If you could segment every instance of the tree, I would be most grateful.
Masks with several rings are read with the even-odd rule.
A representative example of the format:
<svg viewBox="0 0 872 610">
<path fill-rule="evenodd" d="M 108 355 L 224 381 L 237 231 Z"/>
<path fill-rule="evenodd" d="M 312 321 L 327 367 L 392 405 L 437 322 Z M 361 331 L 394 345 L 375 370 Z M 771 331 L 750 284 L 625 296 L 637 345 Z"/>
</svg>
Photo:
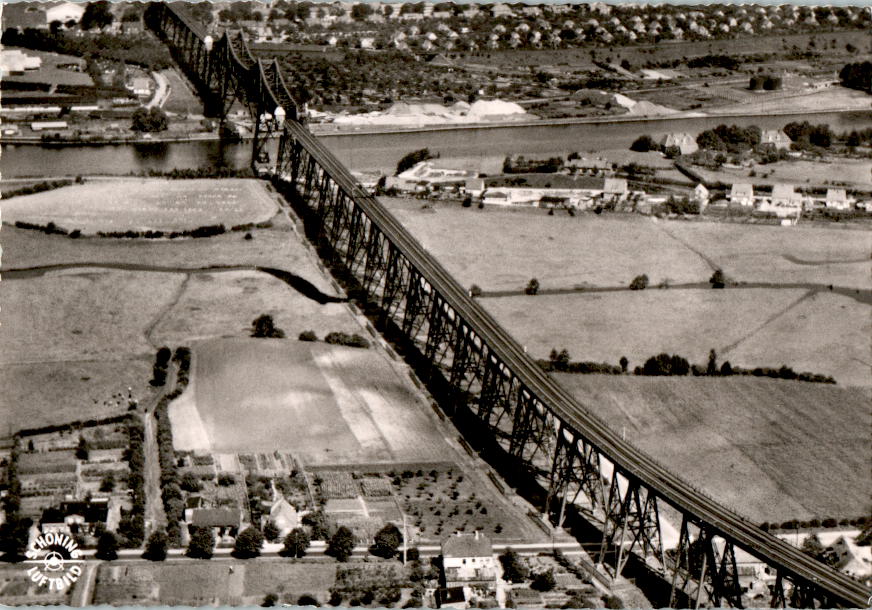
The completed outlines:
<svg viewBox="0 0 872 610">
<path fill-rule="evenodd" d="M 535 278 L 532 278 L 528 283 L 525 289 L 525 293 L 528 295 L 536 295 L 540 287 L 539 281 Z"/>
<path fill-rule="evenodd" d="M 522 562 L 518 555 L 509 547 L 505 553 L 498 557 L 503 569 L 503 578 L 508 581 L 514 583 L 519 583 L 524 581 L 529 575 L 529 570 Z"/>
<path fill-rule="evenodd" d="M 285 338 L 285 332 L 275 326 L 273 319 L 270 315 L 264 314 L 255 319 L 252 324 L 252 337 L 263 338 Z"/>
<path fill-rule="evenodd" d="M 265 539 L 269 542 L 274 542 L 278 539 L 280 535 L 280 531 L 274 520 L 268 519 L 265 523 L 263 527 L 263 535 Z"/>
<path fill-rule="evenodd" d="M 110 471 L 102 478 L 100 484 L 99 491 L 104 492 L 112 492 L 115 487 L 115 481 L 114 474 Z"/>
<path fill-rule="evenodd" d="M 801 549 L 806 554 L 816 559 L 819 559 L 824 555 L 825 549 L 816 534 L 810 534 L 804 539 Z"/>
<path fill-rule="evenodd" d="M 649 283 L 649 279 L 646 274 L 642 274 L 635 277 L 630 284 L 629 287 L 630 290 L 643 290 L 647 287 Z"/>
<path fill-rule="evenodd" d="M 119 547 L 118 540 L 113 532 L 109 531 L 105 531 L 98 537 L 97 548 L 95 555 L 96 559 L 109 560 L 113 560 L 117 559 L 117 551 Z"/>
<path fill-rule="evenodd" d="M 309 513 L 303 516 L 302 521 L 303 524 L 309 526 L 312 539 L 319 540 L 326 540 L 329 535 L 328 524 L 327 518 L 322 510 L 318 510 Z"/>
<path fill-rule="evenodd" d="M 630 146 L 630 150 L 638 152 L 647 152 L 653 150 L 657 150 L 658 146 L 652 137 L 646 134 L 638 137 Z"/>
<path fill-rule="evenodd" d="M 550 591 L 554 589 L 556 582 L 554 575 L 553 570 L 546 570 L 548 571 L 541 572 L 537 574 L 532 581 L 530 587 L 531 589 L 543 592 Z"/>
<path fill-rule="evenodd" d="M 398 528 L 392 523 L 388 523 L 380 530 L 376 534 L 374 538 L 374 543 L 370 548 L 370 553 L 383 558 L 388 559 L 396 555 L 402 542 L 402 535 Z"/>
<path fill-rule="evenodd" d="M 154 531 L 149 537 L 143 557 L 152 561 L 162 561 L 166 560 L 169 543 L 167 534 L 162 531 Z"/>
<path fill-rule="evenodd" d="M 345 562 L 350 557 L 354 547 L 355 542 L 353 534 L 350 529 L 344 526 L 340 526 L 330 540 L 325 554 L 335 557 L 339 562 Z"/>
<path fill-rule="evenodd" d="M 247 559 L 259 556 L 264 542 L 264 534 L 256 527 L 250 526 L 238 534 L 236 538 L 232 555 L 241 559 Z"/>
<path fill-rule="evenodd" d="M 0 552 L 2 552 L 4 560 L 9 561 L 20 561 L 24 556 L 29 540 L 29 530 L 32 524 L 31 519 L 21 519 L 16 516 L 0 524 Z"/>
<path fill-rule="evenodd" d="M 713 376 L 718 374 L 717 361 L 717 355 L 715 350 L 711 348 L 710 352 L 706 372 L 707 375 Z"/>
<path fill-rule="evenodd" d="M 194 473 L 190 472 L 185 472 L 181 477 L 179 484 L 180 489 L 190 492 L 197 492 L 201 490 L 202 486 L 200 481 Z"/>
<path fill-rule="evenodd" d="M 89 30 L 93 28 L 102 28 L 110 25 L 114 22 L 114 17 L 110 9 L 110 5 L 108 0 L 98 0 L 94 2 L 89 2 L 86 6 L 80 22 L 80 27 L 84 30 Z"/>
<path fill-rule="evenodd" d="M 197 559 L 211 559 L 215 542 L 214 535 L 212 529 L 207 527 L 196 527 L 192 533 L 191 538 L 186 552 L 186 556 Z"/>
<path fill-rule="evenodd" d="M 134 111 L 131 117 L 131 130 L 141 132 L 156 132 L 165 131 L 168 127 L 168 118 L 166 114 L 162 109 L 155 107 L 148 109 L 141 107 Z"/>
<path fill-rule="evenodd" d="M 262 607 L 274 607 L 278 601 L 278 596 L 274 593 L 268 593 L 264 598 L 263 602 L 261 604 Z"/>
<path fill-rule="evenodd" d="M 720 367 L 720 376 L 730 376 L 734 373 L 730 362 L 725 360 Z"/>
<path fill-rule="evenodd" d="M 358 3 L 352 6 L 351 14 L 352 18 L 357 21 L 364 21 L 373 13 L 373 9 L 369 4 L 365 3 Z"/>
<path fill-rule="evenodd" d="M 621 366 L 622 373 L 626 373 L 627 371 L 629 362 L 626 356 L 622 356 L 619 362 L 620 368 Z"/>
<path fill-rule="evenodd" d="M 320 606 L 319 602 L 315 597 L 310 594 L 303 594 L 298 598 L 297 603 L 298 606 L 316 606 L 314 607 Z"/>
<path fill-rule="evenodd" d="M 300 558 L 304 556 L 310 544 L 310 538 L 308 532 L 303 528 L 298 527 L 292 530 L 284 539 L 284 546 L 280 553 L 283 556 Z"/>
<path fill-rule="evenodd" d="M 79 440 L 75 453 L 75 457 L 80 460 L 87 461 L 89 456 L 89 448 L 87 440 L 82 436 Z"/>
<path fill-rule="evenodd" d="M 723 289 L 726 284 L 726 277 L 721 269 L 716 269 L 710 278 L 709 283 L 711 284 L 713 289 Z"/>
<path fill-rule="evenodd" d="M 419 163 L 434 158 L 427 147 L 407 154 L 398 162 L 396 170 L 396 176 L 411 168 Z M 409 5 L 403 4 L 404 8 Z"/>
</svg>

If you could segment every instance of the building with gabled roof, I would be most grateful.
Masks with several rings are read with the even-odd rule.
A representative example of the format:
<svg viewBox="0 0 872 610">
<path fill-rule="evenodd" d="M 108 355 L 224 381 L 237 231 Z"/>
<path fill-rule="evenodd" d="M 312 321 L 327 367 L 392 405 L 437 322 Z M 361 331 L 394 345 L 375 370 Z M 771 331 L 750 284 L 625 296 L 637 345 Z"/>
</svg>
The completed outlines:
<svg viewBox="0 0 872 610">
<path fill-rule="evenodd" d="M 754 194 L 753 185 L 746 183 L 734 183 L 731 187 L 730 193 L 728 198 L 730 202 L 735 205 L 739 205 L 745 207 L 752 207 L 754 204 Z"/>
<path fill-rule="evenodd" d="M 764 130 L 761 134 L 761 138 L 760 145 L 771 144 L 777 149 L 789 149 L 792 142 L 790 138 L 781 130 Z"/>
<path fill-rule="evenodd" d="M 691 154 L 699 149 L 696 140 L 691 134 L 682 132 L 677 132 L 675 133 L 669 133 L 661 139 L 660 144 L 666 149 L 674 147 L 678 148 L 681 154 Z"/>
<path fill-rule="evenodd" d="M 474 585 L 490 589 L 496 587 L 497 570 L 496 561 L 490 539 L 476 530 L 474 534 L 457 533 L 443 541 L 441 546 L 442 552 L 444 577 L 446 588 L 469 585 Z"/>
<path fill-rule="evenodd" d="M 831 209 L 846 210 L 851 208 L 851 201 L 848 197 L 845 189 L 828 189 L 826 195 L 825 203 L 827 208 Z"/>
</svg>

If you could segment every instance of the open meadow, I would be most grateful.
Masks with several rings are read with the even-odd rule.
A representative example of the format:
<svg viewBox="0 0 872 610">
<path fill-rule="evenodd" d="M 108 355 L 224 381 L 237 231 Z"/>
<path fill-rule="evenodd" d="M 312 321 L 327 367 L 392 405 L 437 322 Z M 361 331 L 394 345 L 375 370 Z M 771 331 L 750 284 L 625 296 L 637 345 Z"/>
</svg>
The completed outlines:
<svg viewBox="0 0 872 610">
<path fill-rule="evenodd" d="M 329 598 L 329 590 L 335 583 L 337 565 L 332 562 L 291 563 L 286 560 L 262 561 L 252 564 L 242 561 L 231 560 L 218 562 L 169 561 L 161 564 L 146 562 L 122 565 L 104 564 L 98 569 L 93 604 L 186 606 L 233 605 L 259 606 L 268 593 L 278 594 L 281 601 L 293 603 L 303 594 L 313 595 L 323 603 Z"/>
<path fill-rule="evenodd" d="M 796 160 L 792 159 L 755 167 L 751 169 L 723 167 L 716 171 L 698 167 L 694 169 L 708 181 L 715 182 L 719 181 L 728 184 L 745 182 L 756 184 L 773 184 L 786 183 L 805 187 L 810 183 L 819 183 L 818 174 L 824 166 L 826 173 L 826 182 L 836 185 L 851 185 L 868 190 L 872 184 L 872 162 L 866 160 L 840 159 L 829 162 Z"/>
<path fill-rule="evenodd" d="M 18 221 L 44 225 L 51 222 L 70 231 L 79 230 L 83 233 L 126 231 L 195 229 L 202 226 L 223 224 L 228 228 L 235 225 L 267 221 L 277 212 L 277 206 L 259 182 L 253 180 L 233 179 L 174 180 L 152 179 L 129 179 L 122 182 L 110 181 L 96 181 L 65 187 L 51 191 L 13 198 L 4 202 L 2 219 L 9 224 Z"/>
<path fill-rule="evenodd" d="M 321 464 L 443 461 L 447 448 L 436 425 L 435 416 L 423 402 L 409 379 L 402 376 L 382 350 L 343 347 L 317 342 L 305 342 L 292 339 L 238 339 L 214 340 L 196 345 L 191 387 L 170 410 L 177 448 L 232 452 L 289 450 L 301 457 L 306 464 Z"/>
<path fill-rule="evenodd" d="M 719 501 L 755 522 L 857 517 L 869 514 L 872 482 L 868 476 L 872 455 L 868 432 L 872 423 L 867 396 L 859 391 L 829 385 L 743 377 L 723 378 L 682 378 L 557 374 L 558 380 L 597 415 L 625 435 L 626 439 Z"/>
</svg>

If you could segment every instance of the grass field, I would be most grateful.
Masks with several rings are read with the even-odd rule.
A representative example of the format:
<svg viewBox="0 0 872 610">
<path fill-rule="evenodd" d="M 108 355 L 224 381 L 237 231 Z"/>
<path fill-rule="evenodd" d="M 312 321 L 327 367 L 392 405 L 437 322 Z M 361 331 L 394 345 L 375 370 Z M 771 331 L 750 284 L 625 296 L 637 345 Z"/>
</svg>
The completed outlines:
<svg viewBox="0 0 872 610">
<path fill-rule="evenodd" d="M 46 606 L 53 605 L 68 605 L 70 601 L 70 588 L 59 591 L 50 591 L 46 585 L 41 586 L 31 581 L 27 571 L 26 564 L 0 564 L 0 599 L 4 605 L 13 606 L 42 605 Z"/>
<path fill-rule="evenodd" d="M 220 452 L 292 450 L 308 464 L 439 461 L 443 458 L 446 448 L 432 415 L 420 401 L 413 385 L 392 366 L 385 354 L 374 349 L 364 350 L 294 340 L 239 339 L 210 341 L 196 346 L 193 382 L 193 404 L 182 403 L 183 409 L 171 408 L 179 449 L 200 448 L 185 445 L 184 440 Z M 185 432 L 193 427 L 199 428 L 198 419 L 208 438 L 198 438 Z"/>
<path fill-rule="evenodd" d="M 167 79 L 170 89 L 169 97 L 163 107 L 165 111 L 181 114 L 202 114 L 203 110 L 203 104 L 196 96 L 188 84 L 175 69 L 161 70 L 161 74 Z"/>
<path fill-rule="evenodd" d="M 869 514 L 872 485 L 868 476 L 872 455 L 868 432 L 871 422 L 868 398 L 858 391 L 823 385 L 750 378 L 664 378 L 558 374 L 559 381 L 614 428 L 626 434 L 626 439 L 721 502 L 756 522 L 835 517 L 856 517 Z"/>
<path fill-rule="evenodd" d="M 588 214 L 571 217 L 563 215 L 548 216 L 544 210 L 497 210 L 490 207 L 483 209 L 440 206 L 430 210 L 421 210 L 419 202 L 384 199 L 388 206 L 423 245 L 440 260 L 463 286 L 477 284 L 485 290 L 522 290 L 532 277 L 537 277 L 542 288 L 570 288 L 577 285 L 612 286 L 627 286 L 637 274 L 647 273 L 653 284 L 668 278 L 672 283 L 706 281 L 711 273 L 706 264 L 680 244 L 660 231 L 647 219 L 635 216 L 604 218 Z M 641 250 L 650 254 L 643 258 L 637 256 Z"/>
<path fill-rule="evenodd" d="M 826 293 L 811 294 L 800 289 L 736 289 L 720 291 L 699 289 L 649 290 L 644 291 L 486 298 L 479 301 L 536 358 L 547 358 L 552 349 L 566 348 L 573 360 L 606 361 L 616 365 L 622 356 L 627 356 L 631 368 L 642 365 L 647 358 L 663 352 L 680 354 L 693 363 L 705 364 L 710 349 L 715 349 L 722 359 L 743 367 L 780 367 L 783 363 L 797 370 L 830 375 L 846 385 L 870 386 L 869 366 L 872 361 L 872 351 L 868 339 L 872 330 L 867 306 L 847 297 Z"/>
<path fill-rule="evenodd" d="M 143 563 L 129 564 L 123 566 L 107 564 L 99 566 L 93 604 L 192 606 L 225 605 L 240 605 L 259 606 L 267 593 L 276 593 L 284 600 L 296 602 L 297 598 L 304 593 L 315 595 L 323 604 L 329 596 L 328 590 L 335 583 L 336 563 L 291 563 L 283 560 L 248 563 L 242 561 L 200 562 L 169 562 L 162 564 Z"/>
<path fill-rule="evenodd" d="M 840 159 L 838 161 L 824 165 L 818 162 L 796 160 L 786 161 L 755 167 L 753 170 L 724 168 L 718 171 L 712 171 L 701 168 L 694 168 L 709 181 L 719 181 L 729 184 L 736 182 L 746 182 L 755 184 L 770 184 L 785 183 L 806 186 L 810 183 L 820 184 L 819 176 L 822 168 L 826 170 L 826 182 L 833 184 L 850 184 L 868 189 L 872 182 L 872 161 Z M 748 175 L 752 170 L 755 176 Z"/>
<path fill-rule="evenodd" d="M 193 229 L 200 226 L 223 224 L 227 227 L 240 224 L 265 221 L 274 215 L 278 208 L 259 183 L 253 180 L 193 180 L 177 181 L 154 179 L 140 179 L 121 182 L 97 181 L 41 193 L 14 198 L 4 203 L 4 221 L 11 223 L 19 221 L 41 224 L 50 222 L 69 230 L 77 229 L 90 235 L 99 231 L 156 230 L 174 230 Z"/>
</svg>

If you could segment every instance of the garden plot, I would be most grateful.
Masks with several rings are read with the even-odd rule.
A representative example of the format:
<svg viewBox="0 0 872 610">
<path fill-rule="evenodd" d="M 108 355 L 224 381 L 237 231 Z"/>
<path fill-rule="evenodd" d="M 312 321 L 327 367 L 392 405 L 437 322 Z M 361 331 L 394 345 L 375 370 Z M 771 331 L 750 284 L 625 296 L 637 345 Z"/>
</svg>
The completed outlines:
<svg viewBox="0 0 872 610">
<path fill-rule="evenodd" d="M 276 213 L 278 207 L 258 181 L 237 179 L 170 180 L 160 179 L 126 179 L 117 181 L 95 181 L 31 195 L 14 198 L 4 202 L 3 219 L 7 222 L 21 221 L 44 225 L 51 222 L 70 231 L 78 229 L 84 233 L 156 230 L 191 230 L 201 226 L 222 224 L 229 228 L 234 225 L 267 221 Z"/>
</svg>

